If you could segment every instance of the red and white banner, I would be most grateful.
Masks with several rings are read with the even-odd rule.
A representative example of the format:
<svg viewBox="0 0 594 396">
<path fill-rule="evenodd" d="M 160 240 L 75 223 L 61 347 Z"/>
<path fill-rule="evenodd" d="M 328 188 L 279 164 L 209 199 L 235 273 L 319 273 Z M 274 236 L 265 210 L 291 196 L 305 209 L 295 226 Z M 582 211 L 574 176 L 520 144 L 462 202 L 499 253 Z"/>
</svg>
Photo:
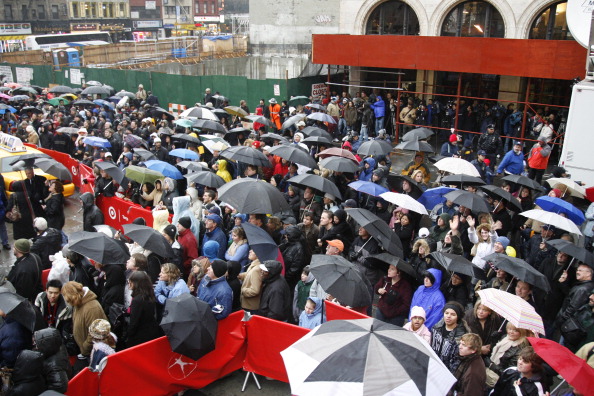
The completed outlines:
<svg viewBox="0 0 594 396">
<path fill-rule="evenodd" d="M 180 114 L 187 109 L 187 106 L 182 104 L 169 103 L 169 107 L 168 108 L 169 112 L 173 114 L 176 118 L 179 117 Z"/>
</svg>

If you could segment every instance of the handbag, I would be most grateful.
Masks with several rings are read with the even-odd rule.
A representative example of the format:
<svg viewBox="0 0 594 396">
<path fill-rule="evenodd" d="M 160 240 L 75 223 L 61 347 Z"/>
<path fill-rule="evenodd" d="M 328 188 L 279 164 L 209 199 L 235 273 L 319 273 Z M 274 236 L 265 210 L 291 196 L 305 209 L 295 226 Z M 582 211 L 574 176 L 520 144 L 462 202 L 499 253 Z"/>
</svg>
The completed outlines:
<svg viewBox="0 0 594 396">
<path fill-rule="evenodd" d="M 18 204 L 15 197 L 13 196 L 12 195 L 13 202 L 13 206 L 11 210 L 6 213 L 6 217 L 9 221 L 13 223 L 19 221 L 22 217 Z"/>
</svg>

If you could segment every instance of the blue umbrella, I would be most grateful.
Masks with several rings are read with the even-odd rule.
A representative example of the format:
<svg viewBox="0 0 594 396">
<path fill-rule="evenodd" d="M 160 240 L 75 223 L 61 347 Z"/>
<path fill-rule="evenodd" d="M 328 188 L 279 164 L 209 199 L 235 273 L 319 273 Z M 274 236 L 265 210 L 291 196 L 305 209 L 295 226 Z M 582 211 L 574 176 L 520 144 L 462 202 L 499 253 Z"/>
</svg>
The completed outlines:
<svg viewBox="0 0 594 396">
<path fill-rule="evenodd" d="M 418 202 L 424 205 L 427 210 L 431 210 L 438 204 L 445 203 L 446 199 L 442 196 L 456 189 L 452 188 L 446 187 L 435 187 L 437 188 L 428 189 L 419 197 Z"/>
<path fill-rule="evenodd" d="M 183 179 L 183 176 L 179 170 L 174 166 L 166 162 L 158 160 L 151 160 L 144 163 L 148 169 L 150 169 L 159 172 L 165 176 L 165 177 L 169 177 L 176 180 Z"/>
<path fill-rule="evenodd" d="M 5 114 L 6 112 L 15 113 L 18 111 L 13 107 L 5 104 L 0 104 L 0 114 Z"/>
<path fill-rule="evenodd" d="M 169 152 L 169 155 L 177 157 L 188 160 L 195 160 L 199 159 L 199 155 L 195 152 L 191 150 L 187 149 L 174 149 Z"/>
<path fill-rule="evenodd" d="M 574 222 L 578 226 L 582 224 L 586 220 L 584 215 L 582 211 L 573 205 L 559 198 L 546 196 L 544 196 L 536 199 L 535 203 L 543 209 L 547 211 L 566 215 L 566 217 Z"/>
<path fill-rule="evenodd" d="M 97 137 L 91 136 L 89 136 L 84 138 L 83 143 L 95 147 L 108 148 L 112 147 L 109 141 L 105 139 Z"/>
<path fill-rule="evenodd" d="M 111 102 L 101 99 L 97 99 L 93 101 L 96 104 L 100 106 L 107 106 L 113 109 L 114 107 L 115 109 L 115 105 Z"/>
<path fill-rule="evenodd" d="M 381 194 L 390 190 L 381 186 L 375 183 L 366 181 L 357 181 L 348 184 L 348 186 L 359 192 L 368 194 L 377 197 Z"/>
</svg>

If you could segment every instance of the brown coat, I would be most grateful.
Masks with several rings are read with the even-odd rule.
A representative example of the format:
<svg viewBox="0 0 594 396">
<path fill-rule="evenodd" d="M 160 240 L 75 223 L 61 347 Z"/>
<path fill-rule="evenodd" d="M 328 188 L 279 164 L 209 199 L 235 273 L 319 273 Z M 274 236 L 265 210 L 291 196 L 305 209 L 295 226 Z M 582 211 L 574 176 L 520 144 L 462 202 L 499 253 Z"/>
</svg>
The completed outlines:
<svg viewBox="0 0 594 396">
<path fill-rule="evenodd" d="M 260 300 L 262 289 L 262 281 L 260 275 L 260 268 L 259 270 L 260 261 L 256 259 L 257 260 L 252 261 L 245 274 L 241 288 L 241 308 L 248 310 L 258 310 L 260 305 Z"/>
<path fill-rule="evenodd" d="M 485 390 L 486 374 L 485 366 L 482 358 L 478 352 L 461 358 L 461 362 L 458 368 L 454 374 L 457 380 L 457 382 L 452 388 L 448 394 L 448 396 L 454 395 L 454 391 L 457 391 L 457 396 L 483 395 Z"/>
<path fill-rule="evenodd" d="M 93 344 L 88 329 L 92 322 L 96 319 L 103 319 L 108 320 L 100 304 L 97 300 L 96 294 L 84 286 L 83 290 L 86 292 L 83 297 L 81 305 L 74 308 L 73 317 L 73 334 L 75 341 L 79 347 L 82 355 L 90 356 Z"/>
</svg>

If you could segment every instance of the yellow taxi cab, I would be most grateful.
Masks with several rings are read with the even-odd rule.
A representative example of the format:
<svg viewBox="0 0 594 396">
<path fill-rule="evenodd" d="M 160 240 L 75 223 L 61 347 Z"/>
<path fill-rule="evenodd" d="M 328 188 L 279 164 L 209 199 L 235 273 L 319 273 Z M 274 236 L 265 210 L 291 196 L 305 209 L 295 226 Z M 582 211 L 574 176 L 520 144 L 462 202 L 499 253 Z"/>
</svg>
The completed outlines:
<svg viewBox="0 0 594 396">
<path fill-rule="evenodd" d="M 25 154 L 33 154 L 37 153 L 42 154 L 42 152 L 34 148 L 26 146 L 23 143 L 18 137 L 0 132 L 0 172 L 4 178 L 5 186 L 5 190 L 8 196 L 12 193 L 11 185 L 14 181 L 23 180 L 26 178 L 24 170 L 14 170 L 10 164 Z M 63 182 L 64 190 L 63 195 L 66 197 L 75 193 L 75 185 L 69 180 Z M 44 177 L 49 180 L 58 179 L 54 176 L 46 173 L 38 168 L 34 168 L 34 173 Z"/>
</svg>

